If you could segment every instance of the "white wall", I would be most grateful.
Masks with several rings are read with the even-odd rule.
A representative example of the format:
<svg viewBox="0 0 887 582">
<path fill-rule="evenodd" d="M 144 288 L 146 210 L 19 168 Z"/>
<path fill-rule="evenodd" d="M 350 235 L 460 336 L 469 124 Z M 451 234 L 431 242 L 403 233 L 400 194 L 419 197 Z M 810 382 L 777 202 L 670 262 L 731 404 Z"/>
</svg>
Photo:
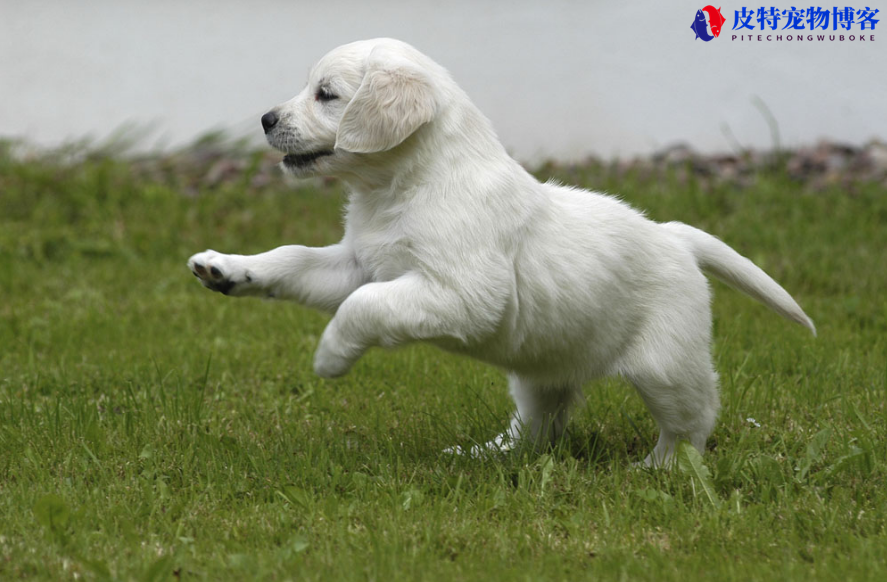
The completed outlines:
<svg viewBox="0 0 887 582">
<path fill-rule="evenodd" d="M 856 144 L 886 136 L 884 105 L 887 94 L 887 18 L 874 32 L 875 42 L 731 42 L 733 10 L 743 5 L 722 5 L 726 21 L 721 37 L 708 43 L 695 39 L 689 25 L 705 2 L 582 2 L 569 0 L 490 2 L 462 0 L 301 1 L 155 0 L 151 2 L 0 0 L 0 136 L 23 136 L 36 143 L 49 145 L 88 135 L 102 139 L 127 122 L 156 128 L 146 145 L 183 143 L 210 129 L 226 128 L 261 138 L 259 115 L 301 89 L 309 66 L 328 49 L 348 41 L 379 36 L 402 37 L 446 66 L 493 121 L 504 143 L 522 160 L 550 157 L 573 160 L 592 153 L 609 157 L 646 153 L 680 140 L 706 152 L 731 149 L 722 129 L 727 125 L 743 146 L 770 147 L 771 139 L 767 124 L 750 99 L 760 96 L 777 118 L 784 144 L 805 144 L 824 137 Z M 887 1 L 865 3 L 887 15 Z M 782 0 L 744 5 L 790 7 Z"/>
</svg>

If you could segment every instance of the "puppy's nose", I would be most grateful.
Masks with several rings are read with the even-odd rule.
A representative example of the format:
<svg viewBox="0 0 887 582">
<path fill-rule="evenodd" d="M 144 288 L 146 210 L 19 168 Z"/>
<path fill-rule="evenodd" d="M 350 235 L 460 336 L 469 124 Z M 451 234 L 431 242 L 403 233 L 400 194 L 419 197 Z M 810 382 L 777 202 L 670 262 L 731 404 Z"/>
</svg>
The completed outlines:
<svg viewBox="0 0 887 582">
<path fill-rule="evenodd" d="M 279 119 L 277 115 L 273 112 L 268 112 L 261 117 L 261 122 L 265 133 L 267 133 L 278 123 Z"/>
</svg>

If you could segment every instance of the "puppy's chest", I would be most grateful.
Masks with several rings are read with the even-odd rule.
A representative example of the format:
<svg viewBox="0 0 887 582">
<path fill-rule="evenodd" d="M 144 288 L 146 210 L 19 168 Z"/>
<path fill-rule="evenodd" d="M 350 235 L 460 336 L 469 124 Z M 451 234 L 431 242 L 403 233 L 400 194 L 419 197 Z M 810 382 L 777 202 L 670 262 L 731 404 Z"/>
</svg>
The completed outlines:
<svg viewBox="0 0 887 582">
<path fill-rule="evenodd" d="M 377 281 L 388 281 L 398 278 L 415 267 L 416 263 L 410 240 L 403 233 L 395 231 L 366 231 L 355 233 L 354 241 L 355 251 L 359 262 L 364 269 L 371 274 L 372 280 Z"/>
<path fill-rule="evenodd" d="M 415 270 L 422 262 L 419 249 L 428 249 L 427 237 L 429 228 L 425 214 L 408 204 L 392 202 L 388 203 L 381 203 L 371 198 L 357 197 L 351 200 L 346 219 L 346 229 L 350 235 L 357 259 L 365 271 L 369 273 L 373 281 L 389 281 Z"/>
</svg>

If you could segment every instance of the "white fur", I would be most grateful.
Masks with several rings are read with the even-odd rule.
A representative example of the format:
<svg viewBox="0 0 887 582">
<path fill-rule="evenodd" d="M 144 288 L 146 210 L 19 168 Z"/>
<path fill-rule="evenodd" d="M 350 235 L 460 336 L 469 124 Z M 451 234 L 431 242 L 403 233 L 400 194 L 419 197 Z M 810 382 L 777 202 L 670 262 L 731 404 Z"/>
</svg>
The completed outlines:
<svg viewBox="0 0 887 582">
<path fill-rule="evenodd" d="M 613 197 L 550 183 L 540 184 L 506 153 L 489 123 L 444 69 L 405 43 L 384 38 L 345 45 L 330 52 L 312 70 L 306 90 L 273 110 L 280 120 L 267 136 L 271 144 L 289 154 L 330 153 L 309 162 L 284 161 L 284 168 L 297 176 L 336 175 L 351 186 L 343 241 L 323 249 L 288 245 L 256 256 L 225 255 L 209 251 L 192 256 L 188 265 L 207 287 L 234 295 L 274 296 L 335 313 L 316 350 L 314 370 L 324 378 L 344 375 L 368 348 L 423 340 L 505 369 L 517 408 L 510 430 L 491 443 L 507 447 L 519 437 L 537 445 L 554 441 L 564 432 L 570 405 L 578 400 L 582 383 L 605 375 L 621 375 L 633 383 L 659 425 L 661 438 L 644 463 L 661 466 L 674 456 L 676 438 L 686 438 L 702 453 L 719 409 L 717 377 L 710 359 L 711 325 L 710 290 L 702 268 L 813 331 L 813 323 L 785 291 L 756 266 L 710 235 L 681 223 L 657 224 Z M 320 87 L 336 99 L 318 98 Z"/>
</svg>

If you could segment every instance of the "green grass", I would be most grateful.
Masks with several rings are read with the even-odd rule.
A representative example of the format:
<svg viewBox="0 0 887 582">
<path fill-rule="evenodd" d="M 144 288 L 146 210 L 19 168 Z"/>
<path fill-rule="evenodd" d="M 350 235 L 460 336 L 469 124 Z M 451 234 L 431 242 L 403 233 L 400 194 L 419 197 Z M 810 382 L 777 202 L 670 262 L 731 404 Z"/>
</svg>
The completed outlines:
<svg viewBox="0 0 887 582">
<path fill-rule="evenodd" d="M 558 179 L 616 193 L 658 220 L 682 220 L 713 232 L 764 267 L 794 295 L 818 325 L 818 339 L 731 290 L 715 285 L 715 355 L 722 379 L 723 410 L 702 469 L 691 461 L 672 471 L 632 470 L 654 444 L 656 427 L 636 395 L 618 379 L 587 386 L 587 405 L 573 417 L 570 440 L 546 454 L 477 459 L 445 455 L 444 447 L 488 439 L 503 429 L 511 407 L 500 371 L 420 345 L 396 351 L 372 350 L 344 380 L 324 381 L 311 373 L 312 354 L 327 318 L 293 304 L 230 298 L 204 291 L 184 266 L 188 255 L 209 247 L 224 252 L 258 252 L 286 243 L 329 244 L 340 237 L 340 185 L 251 185 L 256 163 L 230 182 L 185 182 L 176 172 L 140 173 L 133 163 L 97 156 L 67 167 L 42 158 L 19 162 L 0 152 L 0 579 L 183 580 L 532 580 L 615 579 L 642 580 L 887 580 L 887 339 L 887 189 L 871 184 L 813 193 L 776 171 L 758 176 L 753 187 L 742 189 L 668 175 L 650 180 L 594 167 L 555 170 Z"/>
</svg>

